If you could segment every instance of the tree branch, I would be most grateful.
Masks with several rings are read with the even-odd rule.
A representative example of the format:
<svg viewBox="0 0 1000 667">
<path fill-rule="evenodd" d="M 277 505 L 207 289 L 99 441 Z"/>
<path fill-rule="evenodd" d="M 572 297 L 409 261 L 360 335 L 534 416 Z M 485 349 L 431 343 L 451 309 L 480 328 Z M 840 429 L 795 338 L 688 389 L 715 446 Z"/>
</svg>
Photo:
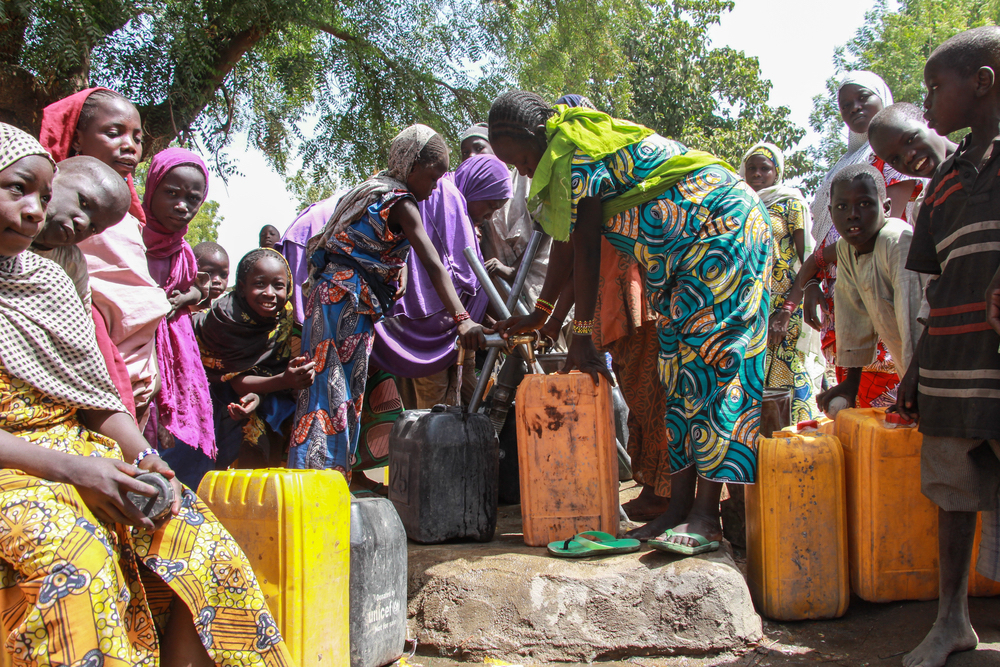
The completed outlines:
<svg viewBox="0 0 1000 667">
<path fill-rule="evenodd" d="M 387 69 L 398 75 L 403 74 L 395 61 L 380 47 L 369 40 L 358 37 L 343 30 L 321 22 L 306 21 L 302 23 L 330 35 L 344 42 L 349 42 L 370 49 L 380 59 Z M 431 82 L 448 90 L 470 115 L 475 115 L 478 109 L 474 102 L 469 99 L 472 95 L 471 91 L 463 88 L 456 88 L 439 78 L 430 76 Z"/>
<path fill-rule="evenodd" d="M 174 99 L 170 97 L 162 102 L 142 109 L 153 153 L 162 150 L 180 133 L 186 131 L 212 99 L 216 91 L 236 66 L 241 58 L 270 33 L 270 27 L 255 25 L 217 41 L 221 45 L 217 52 L 212 66 L 206 69 L 212 73 L 194 86 L 198 93 L 190 98 Z"/>
</svg>

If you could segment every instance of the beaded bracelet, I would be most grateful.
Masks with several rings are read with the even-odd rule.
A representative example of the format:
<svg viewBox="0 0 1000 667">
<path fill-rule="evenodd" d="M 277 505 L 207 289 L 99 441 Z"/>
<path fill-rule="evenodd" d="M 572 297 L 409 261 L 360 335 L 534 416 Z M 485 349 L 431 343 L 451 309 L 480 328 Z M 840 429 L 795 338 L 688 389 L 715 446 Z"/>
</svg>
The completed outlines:
<svg viewBox="0 0 1000 667">
<path fill-rule="evenodd" d="M 452 317 L 456 325 L 464 321 L 472 319 L 467 311 L 463 311 L 456 314 Z"/>
<path fill-rule="evenodd" d="M 594 319 L 585 321 L 577 320 L 573 320 L 572 329 L 574 335 L 593 335 Z"/>
<path fill-rule="evenodd" d="M 147 448 L 139 452 L 133 463 L 133 466 L 138 467 L 141 462 L 147 457 L 152 455 L 156 455 L 159 453 L 157 451 L 151 448 Z"/>
<path fill-rule="evenodd" d="M 540 300 L 536 300 L 535 306 L 535 310 L 542 311 L 546 316 L 551 316 L 553 312 L 553 307 L 543 300 L 539 299 Z"/>
<path fill-rule="evenodd" d="M 536 308 L 539 304 L 546 307 L 550 313 L 554 310 L 554 304 L 544 299 L 538 298 L 536 301 Z"/>
</svg>

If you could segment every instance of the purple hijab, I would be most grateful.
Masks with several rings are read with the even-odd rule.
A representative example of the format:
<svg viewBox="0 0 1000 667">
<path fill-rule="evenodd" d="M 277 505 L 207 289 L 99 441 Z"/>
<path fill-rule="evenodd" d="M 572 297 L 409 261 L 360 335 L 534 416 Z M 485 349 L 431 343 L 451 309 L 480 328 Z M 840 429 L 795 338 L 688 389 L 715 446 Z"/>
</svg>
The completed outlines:
<svg viewBox="0 0 1000 667">
<path fill-rule="evenodd" d="M 309 240 L 322 232 L 327 222 L 333 214 L 340 199 L 348 191 L 341 189 L 329 198 L 313 204 L 303 210 L 287 229 L 275 247 L 285 258 L 290 268 L 295 289 L 291 299 L 293 305 L 295 322 L 300 325 L 304 322 L 305 302 L 303 286 L 309 276 L 309 269 L 307 247 Z"/>
<path fill-rule="evenodd" d="M 182 442 L 214 458 L 216 451 L 212 406 L 208 384 L 192 325 L 189 308 L 185 307 L 159 322 L 155 336 L 155 340 L 161 387 L 155 399 L 157 422 Z M 146 223 L 143 233 L 150 273 L 169 297 L 174 290 L 186 291 L 193 285 L 197 271 L 197 264 L 191 247 L 183 237 L 187 230 L 172 232 L 161 224 L 152 214 L 151 203 L 157 187 L 169 171 L 179 166 L 188 165 L 198 167 L 205 177 L 207 195 L 209 175 L 204 163 L 198 155 L 181 148 L 169 148 L 157 154 L 150 164 L 143 201 Z"/>
<path fill-rule="evenodd" d="M 494 156 L 477 156 L 462 163 L 453 179 L 442 178 L 429 199 L 420 204 L 421 215 L 428 234 L 452 280 L 459 297 L 474 322 L 482 322 L 488 300 L 463 252 L 466 247 L 473 247 L 481 263 L 483 259 L 472 223 L 468 216 L 466 193 L 474 201 L 510 198 L 509 170 Z M 395 375 L 413 378 L 426 377 L 449 367 L 456 362 L 457 352 L 454 345 L 458 329 L 437 294 L 416 253 L 411 252 L 408 259 L 408 283 L 406 295 L 396 304 L 391 316 L 376 323 L 376 335 L 371 358 L 378 367 Z"/>
<path fill-rule="evenodd" d="M 509 199 L 512 195 L 510 171 L 506 165 L 493 155 L 484 154 L 471 157 L 460 164 L 454 175 L 455 184 L 467 202 Z"/>
</svg>

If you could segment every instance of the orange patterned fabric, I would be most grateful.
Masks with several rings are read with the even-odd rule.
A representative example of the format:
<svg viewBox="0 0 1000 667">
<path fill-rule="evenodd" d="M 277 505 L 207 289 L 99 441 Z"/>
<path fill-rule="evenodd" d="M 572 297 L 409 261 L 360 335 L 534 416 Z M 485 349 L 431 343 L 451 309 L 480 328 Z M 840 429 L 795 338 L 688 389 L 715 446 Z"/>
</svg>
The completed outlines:
<svg viewBox="0 0 1000 667">
<path fill-rule="evenodd" d="M 657 496 L 670 497 L 670 461 L 665 422 L 666 396 L 658 371 L 659 342 L 656 327 L 656 313 L 647 307 L 644 285 L 644 272 L 635 260 L 620 253 L 602 236 L 601 268 L 593 339 L 598 348 L 611 354 L 616 375 L 629 410 L 627 450 L 632 460 L 633 478 L 636 482 L 653 488 Z"/>
<path fill-rule="evenodd" d="M 603 235 L 601 241 L 601 263 L 597 302 L 595 312 L 594 343 L 600 350 L 608 350 L 610 344 L 621 338 L 633 335 L 645 324 L 656 321 L 658 315 L 647 305 L 644 285 L 645 273 L 635 260 L 615 250 Z"/>
</svg>

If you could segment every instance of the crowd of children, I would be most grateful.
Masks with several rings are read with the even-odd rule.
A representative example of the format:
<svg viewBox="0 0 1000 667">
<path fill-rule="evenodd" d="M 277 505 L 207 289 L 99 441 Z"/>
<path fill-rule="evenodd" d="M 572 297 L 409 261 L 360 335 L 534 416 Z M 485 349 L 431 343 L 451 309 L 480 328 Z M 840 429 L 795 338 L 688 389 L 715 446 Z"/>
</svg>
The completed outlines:
<svg viewBox="0 0 1000 667">
<path fill-rule="evenodd" d="M 95 651 L 138 665 L 163 652 L 200 664 L 291 664 L 244 556 L 192 491 L 213 468 L 278 466 L 338 469 L 356 490 L 380 488 L 354 472 L 385 464 L 390 426 L 404 407 L 467 403 L 475 384 L 476 351 L 492 329 L 506 335 L 538 329 L 567 355 L 565 367 L 620 381 L 631 409 L 629 451 L 644 492 L 630 509 L 653 520 L 632 534 L 659 550 L 691 555 L 717 549 L 722 539 L 718 505 L 725 484 L 753 484 L 764 388 L 787 389 L 796 421 L 836 405 L 888 407 L 918 421 L 923 437 L 922 488 L 940 508 L 941 589 L 938 619 L 928 636 L 903 662 L 908 667 L 940 667 L 950 653 L 975 647 L 966 594 L 977 513 L 982 512 L 981 575 L 1000 580 L 1000 304 L 1000 229 L 995 198 L 1000 195 L 1000 27 L 967 30 L 937 47 L 926 64 L 924 108 L 894 100 L 886 84 L 872 72 L 850 72 L 839 84 L 836 101 L 850 136 L 847 150 L 808 201 L 785 182 L 783 151 L 764 140 L 749 149 L 736 170 L 721 160 L 599 111 L 584 97 L 569 94 L 551 104 L 531 92 L 511 91 L 495 100 L 488 119 L 463 133 L 455 172 L 443 136 L 425 125 L 409 126 L 392 141 L 386 170 L 307 208 L 284 232 L 265 224 L 257 248 L 239 260 L 230 290 L 230 257 L 218 243 L 189 244 L 184 237 L 209 192 L 210 174 L 200 156 L 172 147 L 152 156 L 141 198 L 132 179 L 144 153 L 141 117 L 129 99 L 104 87 L 84 90 L 44 108 L 39 139 L 0 123 L 0 516 L 3 624 L 18 664 L 84 664 Z M 504 318 L 492 310 L 465 251 L 469 247 L 497 282 L 513 280 L 536 222 L 547 235 L 527 274 L 522 302 L 529 314 Z M 151 493 L 135 474 L 159 471 L 177 488 L 171 517 L 154 525 L 125 498 L 125 492 Z M 218 562 L 240 571 L 223 598 L 206 588 Z M 120 612 L 88 624 L 102 605 L 116 605 Z M 945 136 L 967 128 L 972 132 L 957 146 Z"/>
</svg>

